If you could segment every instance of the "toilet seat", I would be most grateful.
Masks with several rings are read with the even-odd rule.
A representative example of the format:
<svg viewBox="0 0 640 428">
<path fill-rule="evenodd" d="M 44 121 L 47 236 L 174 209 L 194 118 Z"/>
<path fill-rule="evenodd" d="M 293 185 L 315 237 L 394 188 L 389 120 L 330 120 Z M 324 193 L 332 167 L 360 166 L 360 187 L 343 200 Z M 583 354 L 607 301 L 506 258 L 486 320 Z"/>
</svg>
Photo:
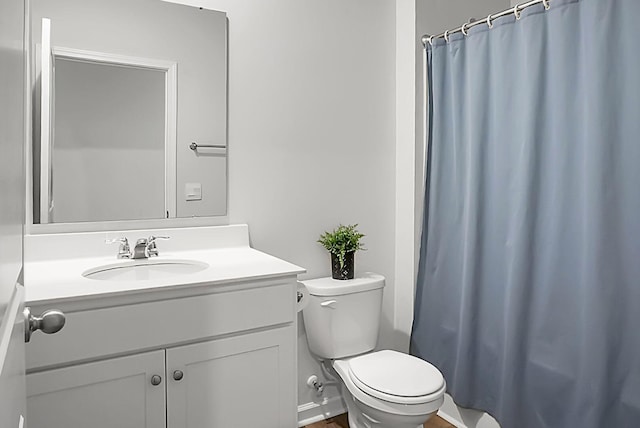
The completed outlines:
<svg viewBox="0 0 640 428">
<path fill-rule="evenodd" d="M 429 395 L 418 397 L 413 397 L 413 403 L 403 403 L 403 397 L 389 394 L 385 395 L 382 393 L 373 391 L 377 396 L 362 389 L 352 380 L 355 376 L 350 375 L 349 362 L 355 358 L 333 360 L 332 365 L 333 368 L 342 380 L 342 384 L 352 396 L 354 400 L 379 411 L 393 415 L 404 416 L 408 416 L 427 415 L 434 412 L 437 412 L 444 401 L 444 395 L 446 388 L 446 383 L 443 384 L 441 389 Z M 363 356 L 372 354 L 364 354 Z"/>
<path fill-rule="evenodd" d="M 351 381 L 363 392 L 373 397 L 393 403 L 402 404 L 419 404 L 429 402 L 441 397 L 446 387 L 445 381 L 440 371 L 428 362 L 406 354 L 390 350 L 384 350 L 363 355 L 348 360 L 348 374 Z"/>
</svg>

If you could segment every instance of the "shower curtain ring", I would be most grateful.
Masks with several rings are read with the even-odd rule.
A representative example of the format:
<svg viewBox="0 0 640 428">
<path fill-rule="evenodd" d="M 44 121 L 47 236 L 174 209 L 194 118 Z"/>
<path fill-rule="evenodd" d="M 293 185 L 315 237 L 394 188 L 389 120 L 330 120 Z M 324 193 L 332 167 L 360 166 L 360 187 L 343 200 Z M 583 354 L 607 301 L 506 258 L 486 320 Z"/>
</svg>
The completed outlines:
<svg viewBox="0 0 640 428">
<path fill-rule="evenodd" d="M 487 16 L 486 21 L 487 24 L 490 29 L 493 28 L 492 17 L 491 13 L 490 15 Z"/>
<path fill-rule="evenodd" d="M 466 28 L 467 27 L 467 23 L 466 23 L 461 26 L 461 31 L 464 36 L 468 36 L 468 32 Z"/>
<path fill-rule="evenodd" d="M 429 36 L 427 39 L 427 43 L 432 47 L 433 47 L 433 36 Z"/>
<path fill-rule="evenodd" d="M 521 11 L 519 11 L 519 9 L 520 5 L 516 5 L 513 9 L 513 12 L 515 16 L 516 20 L 520 20 L 521 18 Z"/>
<path fill-rule="evenodd" d="M 444 33 L 444 39 L 447 44 L 449 41 L 449 30 L 446 30 Z"/>
<path fill-rule="evenodd" d="M 542 2 L 544 6 L 545 10 L 549 10 L 550 9 L 550 5 L 549 0 L 543 0 Z"/>
</svg>

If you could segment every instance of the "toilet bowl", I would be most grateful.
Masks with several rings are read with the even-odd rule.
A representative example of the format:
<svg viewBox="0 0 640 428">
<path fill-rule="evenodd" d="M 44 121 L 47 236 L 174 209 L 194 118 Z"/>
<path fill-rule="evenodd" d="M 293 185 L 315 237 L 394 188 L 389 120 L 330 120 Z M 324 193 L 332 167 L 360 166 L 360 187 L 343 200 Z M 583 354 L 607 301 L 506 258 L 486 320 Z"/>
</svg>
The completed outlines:
<svg viewBox="0 0 640 428">
<path fill-rule="evenodd" d="M 384 283 L 384 276 L 368 273 L 353 280 L 334 280 L 330 278 L 301 281 L 309 292 L 310 300 L 303 314 L 310 350 L 321 359 L 331 362 L 331 366 L 341 384 L 341 391 L 347 406 L 350 428 L 418 428 L 434 414 L 443 403 L 446 383 L 438 369 L 424 360 L 392 350 L 373 351 L 376 344 Z"/>
<path fill-rule="evenodd" d="M 440 372 L 432 365 L 417 358 L 391 350 L 383 350 L 348 359 L 334 360 L 332 365 L 342 382 L 342 392 L 349 414 L 351 428 L 412 428 L 421 427 L 443 404 L 446 384 Z"/>
</svg>

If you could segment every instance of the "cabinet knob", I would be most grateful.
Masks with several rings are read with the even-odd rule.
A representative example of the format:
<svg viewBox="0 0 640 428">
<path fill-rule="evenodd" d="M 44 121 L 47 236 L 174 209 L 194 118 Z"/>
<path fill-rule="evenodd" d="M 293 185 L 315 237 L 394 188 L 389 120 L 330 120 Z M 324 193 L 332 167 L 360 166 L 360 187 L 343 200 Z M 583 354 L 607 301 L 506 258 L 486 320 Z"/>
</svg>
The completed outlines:
<svg viewBox="0 0 640 428">
<path fill-rule="evenodd" d="M 176 370 L 173 372 L 173 376 L 174 380 L 179 381 L 183 379 L 184 375 L 184 373 L 180 370 Z"/>
<path fill-rule="evenodd" d="M 151 378 L 151 383 L 153 386 L 157 386 L 158 385 L 162 382 L 162 380 L 161 376 L 157 375 L 153 375 Z"/>
</svg>

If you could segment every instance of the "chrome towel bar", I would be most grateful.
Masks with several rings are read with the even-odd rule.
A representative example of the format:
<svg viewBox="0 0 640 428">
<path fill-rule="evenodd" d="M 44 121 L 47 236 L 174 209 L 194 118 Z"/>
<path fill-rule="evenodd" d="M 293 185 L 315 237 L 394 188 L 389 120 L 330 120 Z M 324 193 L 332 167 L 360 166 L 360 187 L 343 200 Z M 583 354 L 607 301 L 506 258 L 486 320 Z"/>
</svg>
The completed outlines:
<svg viewBox="0 0 640 428">
<path fill-rule="evenodd" d="M 189 148 L 194 151 L 195 151 L 199 148 L 213 148 L 226 149 L 226 146 L 224 145 L 211 145 L 199 144 L 194 141 L 189 145 Z"/>
</svg>

